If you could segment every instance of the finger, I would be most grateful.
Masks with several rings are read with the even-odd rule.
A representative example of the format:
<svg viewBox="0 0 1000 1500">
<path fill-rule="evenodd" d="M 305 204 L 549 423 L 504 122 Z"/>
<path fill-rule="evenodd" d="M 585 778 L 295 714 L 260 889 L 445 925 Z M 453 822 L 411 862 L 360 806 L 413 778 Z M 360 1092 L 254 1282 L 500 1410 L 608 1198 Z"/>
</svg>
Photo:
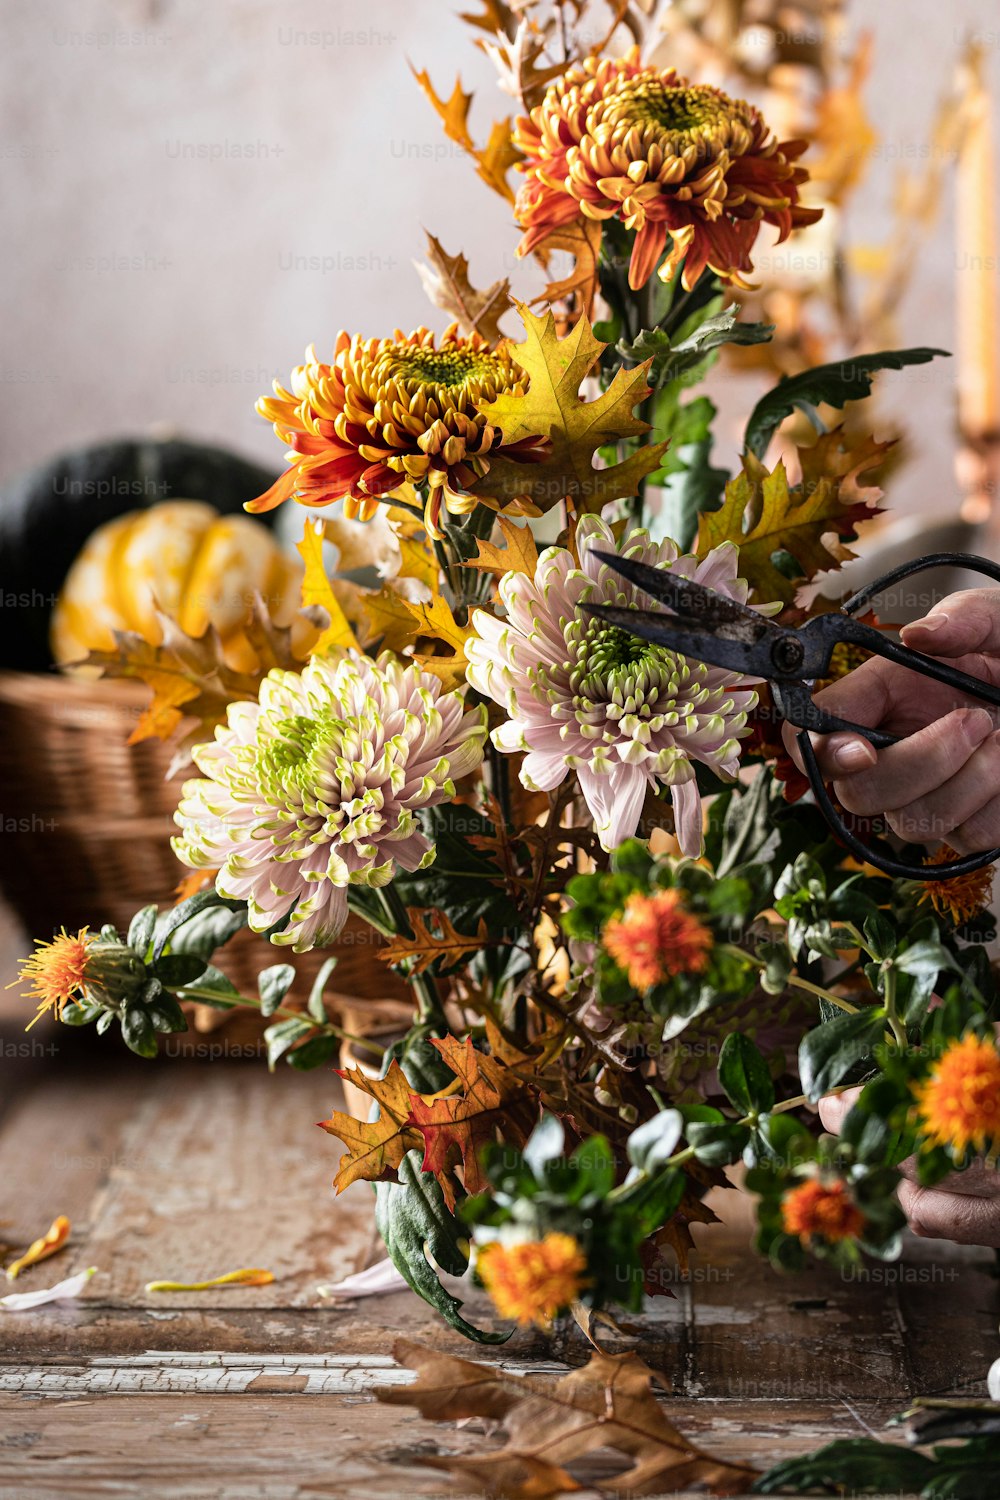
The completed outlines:
<svg viewBox="0 0 1000 1500">
<path fill-rule="evenodd" d="M 949 837 L 949 843 L 959 853 L 977 853 L 1000 846 L 1000 796 L 994 796 L 973 815 L 956 828 Z"/>
<path fill-rule="evenodd" d="M 958 1243 L 1000 1248 L 1000 1201 L 961 1195 L 938 1189 L 922 1188 L 904 1179 L 899 1185 L 898 1198 L 912 1231 L 920 1237 L 947 1239 Z"/>
<path fill-rule="evenodd" d="M 953 834 L 961 827 L 966 849 L 993 847 L 1000 837 L 1000 822 L 989 815 L 1000 781 L 1000 732 L 993 732 L 971 755 L 956 773 L 926 794 L 888 813 L 888 824 L 902 837 L 914 841 L 949 840 L 955 848 Z"/>
<path fill-rule="evenodd" d="M 834 789 L 843 806 L 852 813 L 866 815 L 890 812 L 928 794 L 956 774 L 993 729 L 992 717 L 984 708 L 962 708 L 944 716 L 898 743 L 879 752 L 875 766 L 846 778 L 834 777 Z"/>
<path fill-rule="evenodd" d="M 819 1113 L 821 1122 L 825 1130 L 832 1134 L 839 1134 L 845 1117 L 860 1095 L 861 1087 L 855 1087 L 840 1093 L 824 1095 L 819 1102 Z"/>
<path fill-rule="evenodd" d="M 936 656 L 952 657 L 963 654 L 981 652 L 993 655 L 1000 651 L 1000 589 L 995 587 L 959 591 L 948 596 L 933 607 L 925 617 L 902 627 L 900 634 L 905 645 Z"/>
<path fill-rule="evenodd" d="M 953 1173 L 934 1186 L 936 1191 L 952 1195 L 984 1199 L 1000 1199 L 1000 1171 L 978 1160 L 964 1171 Z M 918 1160 L 914 1155 L 900 1163 L 898 1169 L 902 1176 L 912 1184 L 917 1184 Z"/>
</svg>

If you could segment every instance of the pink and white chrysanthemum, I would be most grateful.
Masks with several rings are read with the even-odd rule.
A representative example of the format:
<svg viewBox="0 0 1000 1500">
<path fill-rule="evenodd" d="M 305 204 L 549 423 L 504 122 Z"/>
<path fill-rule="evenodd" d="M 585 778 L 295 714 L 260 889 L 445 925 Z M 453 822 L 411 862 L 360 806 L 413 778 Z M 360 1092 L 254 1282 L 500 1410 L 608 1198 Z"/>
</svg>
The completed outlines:
<svg viewBox="0 0 1000 1500">
<path fill-rule="evenodd" d="M 596 558 L 594 549 L 619 553 L 690 578 L 745 603 L 749 584 L 737 576 L 738 549 L 726 542 L 701 559 L 679 552 L 672 541 L 653 542 L 645 531 L 635 530 L 618 545 L 607 522 L 586 516 L 577 528 L 578 565 L 569 550 L 551 546 L 540 555 L 534 577 L 508 572 L 499 584 L 506 620 L 477 610 L 472 621 L 476 632 L 466 643 L 468 681 L 507 710 L 508 718 L 491 736 L 500 751 L 525 753 L 520 778 L 528 789 L 550 791 L 575 772 L 604 849 L 610 850 L 637 831 L 647 790 L 659 784 L 670 786 L 677 834 L 684 854 L 698 855 L 702 848 L 701 800 L 694 775 L 697 760 L 724 776 L 735 775 L 748 714 L 758 699 L 749 679 L 682 656 L 587 615 L 579 606 L 588 603 L 651 607 L 650 599 Z"/>
<path fill-rule="evenodd" d="M 251 929 L 264 932 L 289 913 L 288 925 L 270 940 L 301 952 L 333 942 L 346 922 L 348 885 L 385 886 L 399 869 L 412 871 L 432 863 L 436 850 L 421 828 L 416 813 L 455 795 L 455 782 L 481 764 L 486 730 L 484 710 L 466 711 L 461 692 L 444 692 L 438 678 L 384 654 L 376 662 L 352 651 L 338 660 L 313 657 L 300 672 L 272 671 L 261 685 L 258 702 L 233 703 L 213 742 L 196 748 L 193 758 L 206 779 L 187 781 L 175 818 L 183 832 L 171 842 L 180 860 L 194 868 L 217 868 L 216 889 L 224 897 L 247 901 Z"/>
</svg>

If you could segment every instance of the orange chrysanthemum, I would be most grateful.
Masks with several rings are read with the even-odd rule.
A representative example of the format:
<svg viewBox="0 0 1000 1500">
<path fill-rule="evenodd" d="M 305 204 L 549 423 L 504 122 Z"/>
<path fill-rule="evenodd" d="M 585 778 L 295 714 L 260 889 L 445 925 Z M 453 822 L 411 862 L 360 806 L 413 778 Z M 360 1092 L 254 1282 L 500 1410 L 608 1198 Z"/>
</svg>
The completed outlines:
<svg viewBox="0 0 1000 1500">
<path fill-rule="evenodd" d="M 321 363 L 310 346 L 305 363 L 293 371 L 291 392 L 275 382 L 275 397 L 261 397 L 256 406 L 289 448 L 290 468 L 267 492 L 247 505 L 248 511 L 268 511 L 291 497 L 316 506 L 343 499 L 348 518 L 369 520 L 378 502 L 407 481 L 418 487 L 428 486 L 427 520 L 429 530 L 438 537 L 442 502 L 452 514 L 468 513 L 478 502 L 465 491 L 489 469 L 489 456 L 502 448 L 506 457 L 540 457 L 539 440 L 527 438 L 503 448 L 502 433 L 482 416 L 478 404 L 493 401 L 500 392 L 523 394 L 529 382 L 502 342 L 495 350 L 477 334 L 462 335 L 452 323 L 435 348 L 435 334 L 422 327 L 407 336 L 397 329 L 392 339 L 366 339 L 339 333 L 332 364 Z"/>
<path fill-rule="evenodd" d="M 851 1197 L 846 1183 L 841 1180 L 826 1182 L 813 1178 L 799 1185 L 786 1194 L 781 1203 L 782 1222 L 785 1232 L 805 1240 L 816 1238 L 832 1243 L 858 1237 L 864 1228 L 864 1216 Z"/>
<path fill-rule="evenodd" d="M 491 1241 L 479 1250 L 476 1261 L 477 1272 L 501 1316 L 515 1319 L 522 1326 L 534 1323 L 542 1327 L 548 1326 L 554 1317 L 577 1298 L 585 1285 L 586 1258 L 577 1240 L 567 1233 L 551 1232 L 539 1240 L 506 1245 L 501 1241 Z"/>
<path fill-rule="evenodd" d="M 912 1087 L 917 1103 L 917 1115 L 926 1150 L 939 1146 L 949 1147 L 957 1158 L 971 1146 L 976 1152 L 993 1151 L 1000 1147 L 1000 1059 L 995 1042 L 971 1033 L 949 1045 L 935 1064 L 929 1076 Z"/>
<path fill-rule="evenodd" d="M 36 951 L 20 963 L 20 977 L 15 983 L 28 983 L 27 996 L 40 1001 L 32 1026 L 47 1010 L 53 1010 L 61 1017 L 65 1007 L 83 994 L 91 946 L 95 939 L 84 926 L 75 936 L 67 933 L 65 928 L 50 942 L 36 940 Z"/>
<path fill-rule="evenodd" d="M 640 892 L 633 893 L 627 900 L 623 914 L 610 920 L 604 928 L 603 943 L 612 958 L 626 973 L 633 989 L 644 990 L 680 974 L 701 972 L 706 968 L 713 941 L 712 933 L 684 906 L 680 891 L 668 888 L 647 896 Z"/>
<path fill-rule="evenodd" d="M 672 69 L 643 67 L 636 49 L 617 60 L 589 58 L 550 85 L 541 104 L 516 122 L 512 138 L 527 160 L 519 167 L 527 176 L 516 201 L 516 215 L 525 232 L 517 253 L 528 254 L 557 229 L 583 217 L 599 221 L 617 217 L 636 232 L 628 283 L 635 290 L 646 283 L 672 241 L 659 273 L 664 282 L 673 279 L 683 261 L 682 286 L 692 289 L 706 265 L 723 278 L 745 287 L 741 273 L 753 270 L 749 255 L 763 221 L 776 226 L 783 241 L 793 228 L 816 222 L 822 211 L 799 204 L 799 190 L 809 173 L 794 164 L 808 144 L 800 139 L 779 144 L 755 108 L 708 85 L 690 85 Z"/>
<path fill-rule="evenodd" d="M 990 904 L 995 866 L 989 865 L 969 874 L 929 881 L 923 884 L 920 896 L 920 904 L 931 904 L 938 915 L 949 917 L 956 926 L 964 924 L 982 912 Z M 943 844 L 938 850 L 923 861 L 926 866 L 935 866 L 958 858 L 955 850 Z"/>
</svg>

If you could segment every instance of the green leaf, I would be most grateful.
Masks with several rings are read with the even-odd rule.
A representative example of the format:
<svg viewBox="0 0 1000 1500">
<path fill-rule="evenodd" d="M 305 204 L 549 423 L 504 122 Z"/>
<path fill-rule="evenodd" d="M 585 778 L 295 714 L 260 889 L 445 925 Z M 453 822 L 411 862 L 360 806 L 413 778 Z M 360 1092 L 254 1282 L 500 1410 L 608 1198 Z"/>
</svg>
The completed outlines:
<svg viewBox="0 0 1000 1500">
<path fill-rule="evenodd" d="M 865 916 L 863 924 L 863 934 L 875 959 L 880 961 L 895 955 L 898 939 L 898 928 L 883 912 L 876 911 Z"/>
<path fill-rule="evenodd" d="M 187 1021 L 180 1005 L 173 996 L 161 990 L 160 994 L 145 1007 L 155 1031 L 162 1033 L 180 1033 L 188 1030 Z"/>
<path fill-rule="evenodd" d="M 825 1491 L 848 1491 L 856 1495 L 871 1494 L 889 1495 L 920 1494 L 935 1472 L 932 1460 L 912 1449 L 866 1438 L 836 1440 L 812 1454 L 779 1463 L 756 1481 L 753 1487 L 755 1493 L 773 1494 L 782 1491 L 806 1492 L 821 1489 Z"/>
<path fill-rule="evenodd" d="M 576 1178 L 575 1184 L 568 1190 L 567 1197 L 570 1202 L 577 1203 L 589 1194 L 602 1201 L 615 1185 L 615 1158 L 609 1142 L 604 1135 L 595 1135 L 582 1142 L 571 1155 L 569 1165 Z"/>
<path fill-rule="evenodd" d="M 157 905 L 153 904 L 140 909 L 132 918 L 128 929 L 127 943 L 136 953 L 145 959 L 152 939 L 158 913 Z"/>
<path fill-rule="evenodd" d="M 948 351 L 926 347 L 878 352 L 850 357 L 844 360 L 812 368 L 794 376 L 784 378 L 758 401 L 748 421 L 744 440 L 746 449 L 762 460 L 774 433 L 783 420 L 795 409 L 804 411 L 817 426 L 813 409 L 820 403 L 842 408 L 847 402 L 864 398 L 870 393 L 873 375 L 883 369 L 899 370 L 905 367 L 927 363 L 936 357 L 949 357 Z"/>
<path fill-rule="evenodd" d="M 261 1013 L 265 1017 L 270 1016 L 281 1003 L 294 981 L 296 972 L 294 966 L 286 963 L 273 965 L 261 971 L 258 976 L 258 989 Z"/>
<path fill-rule="evenodd" d="M 626 1218 L 637 1240 L 642 1240 L 664 1225 L 677 1211 L 684 1193 L 686 1182 L 685 1174 L 676 1168 L 658 1171 L 651 1175 L 637 1177 L 633 1183 L 627 1183 L 616 1199 L 616 1206 Z"/>
<path fill-rule="evenodd" d="M 565 1145 L 565 1134 L 562 1124 L 554 1114 L 545 1112 L 533 1130 L 522 1151 L 522 1158 L 537 1179 L 544 1180 L 546 1166 L 562 1157 Z"/>
<path fill-rule="evenodd" d="M 752 1040 L 741 1033 L 731 1033 L 725 1039 L 721 1047 L 718 1064 L 719 1082 L 730 1101 L 741 1114 L 759 1114 L 771 1110 L 775 1101 L 774 1086 L 765 1060 Z"/>
<path fill-rule="evenodd" d="M 146 1059 L 157 1056 L 158 1048 L 156 1035 L 150 1015 L 146 1008 L 139 1004 L 132 1003 L 127 1006 L 122 1014 L 121 1025 L 122 1036 L 130 1050 Z"/>
<path fill-rule="evenodd" d="M 338 1037 L 331 1035 L 319 1035 L 312 1038 L 285 1054 L 286 1060 L 291 1067 L 301 1071 L 307 1071 L 323 1066 L 331 1060 L 338 1048 Z"/>
<path fill-rule="evenodd" d="M 502 1334 L 479 1329 L 459 1315 L 462 1301 L 445 1289 L 427 1255 L 445 1273 L 459 1277 L 466 1272 L 469 1260 L 461 1245 L 466 1231 L 449 1211 L 440 1188 L 433 1176 L 420 1171 L 420 1152 L 408 1152 L 398 1170 L 398 1183 L 382 1182 L 376 1184 L 376 1226 L 391 1260 L 412 1290 L 441 1314 L 448 1324 L 474 1342 L 496 1344 L 505 1342 L 514 1330 Z"/>
<path fill-rule="evenodd" d="M 687 1129 L 687 1139 L 698 1160 L 707 1165 L 722 1166 L 739 1160 L 750 1140 L 750 1129 L 737 1121 L 725 1121 L 719 1124 L 694 1122 Z"/>
<path fill-rule="evenodd" d="M 624 357 L 638 364 L 650 357 L 653 361 L 647 380 L 654 389 L 676 380 L 690 386 L 701 380 L 708 371 L 718 350 L 725 344 L 750 345 L 770 341 L 775 326 L 751 322 L 737 323 L 741 305 L 735 303 L 715 314 L 705 317 L 697 315 L 679 329 L 673 339 L 663 328 L 643 329 L 633 343 L 620 341 L 616 350 Z"/>
<path fill-rule="evenodd" d="M 307 1004 L 307 1013 L 316 1021 L 321 1024 L 325 1023 L 327 1019 L 326 1010 L 324 1002 L 324 991 L 330 976 L 337 965 L 337 957 L 333 956 L 326 959 L 319 970 L 312 986 Z"/>
<path fill-rule="evenodd" d="M 220 897 L 214 889 L 199 892 L 194 896 L 163 913 L 157 920 L 153 955 L 154 959 L 160 959 L 169 941 L 174 952 L 192 952 L 191 947 L 172 941 L 181 928 L 203 913 L 222 907 L 231 914 L 243 913 L 239 927 L 246 924 L 246 904 L 242 902 L 232 902 Z M 210 957 L 214 948 L 205 957 Z"/>
<path fill-rule="evenodd" d="M 635 1167 L 644 1172 L 650 1173 L 658 1170 L 675 1151 L 684 1129 L 684 1118 L 678 1110 L 665 1108 L 631 1133 L 628 1139 L 626 1148 L 629 1161 Z"/>
<path fill-rule="evenodd" d="M 297 1017 L 292 1017 L 276 1023 L 267 1028 L 264 1034 L 267 1051 L 268 1070 L 273 1072 L 277 1061 L 297 1043 L 314 1030 L 312 1022 L 302 1020 Z"/>
<path fill-rule="evenodd" d="M 183 953 L 162 954 L 152 966 L 152 971 L 157 979 L 165 986 L 176 989 L 188 985 L 193 985 L 206 972 L 207 962 L 196 955 Z"/>
<path fill-rule="evenodd" d="M 65 1005 L 62 1010 L 59 1018 L 63 1024 L 76 1027 L 87 1025 L 94 1021 L 105 1013 L 101 1005 L 90 1001 L 78 1000 Z M 113 1011 L 106 1014 L 113 1015 Z"/>
<path fill-rule="evenodd" d="M 495 860 L 472 844 L 471 839 L 494 834 L 493 823 L 476 810 L 459 803 L 446 803 L 418 814 L 421 827 L 436 849 L 436 859 L 426 869 L 410 873 L 398 872 L 393 885 L 406 906 L 437 907 L 446 912 L 460 933 L 476 933 L 480 916 L 485 918 L 492 933 L 517 926 L 517 915 L 500 877 Z"/>
<path fill-rule="evenodd" d="M 882 1035 L 885 1025 L 885 1010 L 881 1007 L 872 1007 L 858 1012 L 842 1014 L 832 1021 L 823 1024 L 806 1034 L 799 1047 L 799 1071 L 804 1093 L 814 1102 L 843 1079 L 854 1066 L 869 1054 Z"/>
</svg>

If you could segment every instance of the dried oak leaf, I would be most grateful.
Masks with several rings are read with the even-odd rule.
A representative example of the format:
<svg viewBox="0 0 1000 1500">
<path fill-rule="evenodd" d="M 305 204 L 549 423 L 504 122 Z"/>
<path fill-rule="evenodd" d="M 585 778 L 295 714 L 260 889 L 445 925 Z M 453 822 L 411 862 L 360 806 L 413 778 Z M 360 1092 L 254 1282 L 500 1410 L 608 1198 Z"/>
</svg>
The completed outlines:
<svg viewBox="0 0 1000 1500">
<path fill-rule="evenodd" d="M 525 20 L 521 20 L 512 40 L 505 36 L 498 36 L 495 40 L 478 43 L 497 67 L 500 88 L 517 101 L 526 113 L 540 103 L 550 82 L 564 73 L 569 65 L 569 60 L 553 63 L 545 57 L 546 38 Z"/>
<path fill-rule="evenodd" d="M 425 641 L 444 644 L 444 653 L 414 651 L 414 659 L 422 669 L 439 677 L 445 690 L 453 690 L 465 680 L 466 660 L 463 646 L 471 630 L 458 624 L 443 595 L 436 594 L 427 602 L 410 602 L 389 583 L 380 590 L 367 596 L 364 602 L 364 608 L 374 634 L 381 639 L 383 647 L 400 654 L 409 646 Z"/>
<path fill-rule="evenodd" d="M 375 1395 L 386 1404 L 416 1406 L 424 1419 L 442 1421 L 482 1417 L 502 1423 L 508 1438 L 505 1446 L 481 1454 L 427 1456 L 422 1463 L 483 1486 L 486 1495 L 514 1500 L 557 1495 L 581 1489 L 581 1481 L 567 1469 L 598 1449 L 609 1449 L 632 1461 L 626 1471 L 599 1480 L 600 1490 L 615 1495 L 643 1495 L 701 1490 L 723 1496 L 745 1493 L 757 1475 L 749 1465 L 722 1462 L 689 1442 L 667 1418 L 651 1387 L 661 1378 L 633 1354 L 594 1353 L 586 1366 L 562 1376 L 521 1376 L 399 1339 L 392 1350 L 397 1361 L 418 1373 L 415 1384 L 378 1388 Z"/>
<path fill-rule="evenodd" d="M 379 958 L 386 963 L 393 964 L 410 961 L 410 974 L 422 973 L 439 959 L 443 959 L 449 967 L 488 946 L 489 938 L 485 918 L 480 918 L 476 935 L 471 936 L 458 933 L 450 918 L 438 908 L 408 908 L 407 913 L 413 932 L 413 937 L 396 935 L 378 953 Z"/>
<path fill-rule="evenodd" d="M 497 521 L 505 543 L 503 548 L 491 541 L 477 538 L 478 555 L 464 563 L 465 567 L 491 573 L 499 577 L 509 572 L 520 574 L 533 578 L 538 560 L 538 553 L 533 534 L 527 525 L 518 525 L 503 515 Z"/>
<path fill-rule="evenodd" d="M 532 252 L 547 270 L 549 257 L 553 251 L 566 251 L 574 256 L 574 267 L 562 278 L 549 282 L 541 293 L 533 301 L 537 304 L 549 304 L 575 298 L 579 310 L 588 318 L 592 317 L 594 304 L 600 287 L 599 274 L 599 254 L 601 242 L 601 223 L 595 220 L 581 219 L 555 229 Z"/>
<path fill-rule="evenodd" d="M 846 544 L 856 539 L 858 524 L 870 518 L 881 491 L 859 484 L 859 476 L 881 464 L 892 445 L 869 438 L 850 448 L 842 427 L 822 435 L 814 445 L 798 450 L 803 478 L 791 487 L 782 461 L 770 472 L 751 454 L 744 455 L 742 471 L 727 483 L 721 508 L 701 515 L 696 550 L 700 557 L 727 540 L 739 546 L 739 573 L 750 582 L 753 596 L 762 603 L 780 599 L 785 606 L 793 604 L 799 585 L 822 571 L 840 566 L 855 555 Z M 776 554 L 789 554 L 797 564 L 798 577 L 790 577 L 774 563 Z"/>
<path fill-rule="evenodd" d="M 372 1080 L 358 1067 L 341 1070 L 341 1076 L 380 1104 L 378 1120 L 363 1122 L 341 1111 L 333 1111 L 330 1118 L 319 1123 L 321 1128 L 340 1139 L 348 1148 L 341 1159 L 334 1183 L 338 1194 L 356 1180 L 392 1180 L 407 1151 L 423 1147 L 422 1135 L 408 1123 L 412 1099 L 410 1086 L 397 1061 L 393 1060 L 384 1078 Z"/>
<path fill-rule="evenodd" d="M 273 668 L 298 670 L 329 621 L 326 611 L 314 608 L 303 610 L 289 628 L 274 625 L 260 596 L 255 596 L 244 632 L 260 664 L 256 672 L 236 671 L 225 661 L 221 639 L 211 624 L 198 638 L 186 635 L 172 618 L 159 610 L 155 613 L 163 635 L 159 645 L 152 645 L 134 631 L 114 631 L 115 650 L 92 650 L 79 665 L 98 667 L 104 677 L 140 680 L 153 690 L 153 700 L 141 716 L 128 741 L 132 745 L 149 738 L 172 739 L 186 720 L 196 721 L 179 742 L 168 775 L 187 763 L 189 746 L 211 739 L 214 728 L 225 721 L 230 702 L 256 700 L 263 677 Z"/>
<path fill-rule="evenodd" d="M 470 487 L 472 494 L 501 503 L 525 500 L 545 511 L 569 497 L 582 512 L 597 513 L 610 501 L 636 494 L 641 479 L 658 468 L 666 443 L 643 445 L 620 462 L 596 469 L 593 460 L 600 447 L 650 432 L 649 424 L 634 416 L 634 409 L 651 393 L 646 381 L 650 360 L 631 370 L 618 369 L 608 389 L 590 402 L 581 398 L 581 384 L 594 369 L 605 346 L 595 338 L 588 318 L 581 316 L 570 333 L 560 340 L 551 311 L 540 318 L 519 302 L 518 309 L 526 328 L 523 342 L 511 345 L 512 355 L 530 379 L 524 394 L 503 393 L 480 408 L 488 421 L 501 429 L 507 446 L 533 439 L 543 442 L 530 463 L 502 456 L 491 458 L 489 471 Z"/>
<path fill-rule="evenodd" d="M 463 253 L 450 257 L 435 236 L 428 233 L 428 264 L 414 262 L 426 294 L 431 302 L 456 320 L 463 333 L 477 332 L 493 345 L 503 337 L 498 321 L 511 309 L 510 281 L 506 278 L 496 281 L 482 291 L 473 287 L 469 278 L 468 260 Z"/>
<path fill-rule="evenodd" d="M 450 1210 L 456 1202 L 455 1170 L 462 1167 L 465 1190 L 471 1195 L 488 1187 L 480 1159 L 482 1147 L 501 1139 L 508 1145 L 523 1147 L 538 1119 L 538 1096 L 534 1086 L 500 1061 L 476 1051 L 470 1037 L 463 1040 L 450 1037 L 431 1040 L 456 1078 L 459 1091 L 427 1099 L 414 1094 L 406 1125 L 420 1131 L 424 1148 L 423 1170 L 436 1176 Z"/>
<path fill-rule="evenodd" d="M 446 135 L 472 157 L 480 179 L 511 204 L 516 196 L 506 178 L 511 167 L 522 158 L 522 154 L 512 142 L 510 117 L 493 124 L 485 146 L 481 148 L 476 146 L 468 128 L 468 115 L 474 94 L 464 92 L 460 79 L 456 79 L 452 93 L 447 100 L 438 95 L 427 72 L 413 69 L 414 77 L 437 113 Z"/>
</svg>

